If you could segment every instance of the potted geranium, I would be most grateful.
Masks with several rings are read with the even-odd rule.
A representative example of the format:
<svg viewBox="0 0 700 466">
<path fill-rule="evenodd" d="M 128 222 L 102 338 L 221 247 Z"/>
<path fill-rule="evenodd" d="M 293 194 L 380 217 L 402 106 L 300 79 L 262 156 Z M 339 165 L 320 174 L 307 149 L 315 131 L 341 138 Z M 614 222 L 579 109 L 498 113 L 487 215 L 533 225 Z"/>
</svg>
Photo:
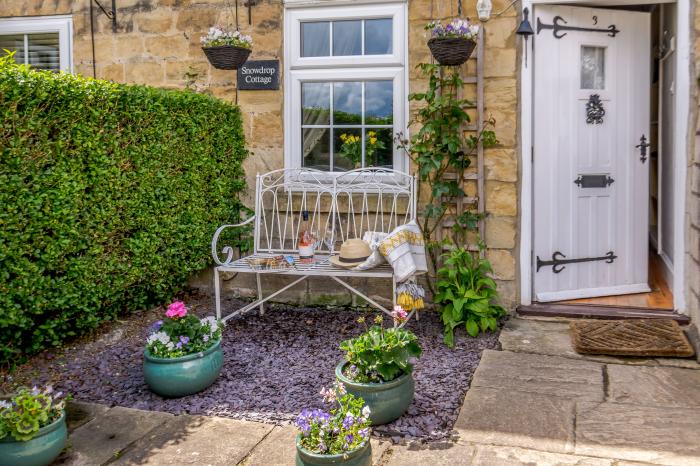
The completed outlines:
<svg viewBox="0 0 700 466">
<path fill-rule="evenodd" d="M 297 457 L 295 462 L 299 466 L 312 466 L 334 464 L 340 464 L 348 466 L 371 466 L 370 423 L 369 417 L 370 411 L 362 399 L 358 398 L 347 392 L 343 384 L 336 382 L 332 388 L 320 390 L 325 403 L 331 403 L 334 407 L 328 411 L 317 409 L 305 409 L 300 413 L 295 422 L 300 431 L 296 438 Z"/>
<path fill-rule="evenodd" d="M 189 313 L 184 303 L 176 300 L 168 307 L 164 319 L 154 323 L 144 351 L 144 373 L 145 381 L 153 391 L 164 397 L 180 397 L 196 393 L 206 388 L 216 380 L 223 365 L 223 353 L 221 347 L 222 322 L 211 316 L 201 319 Z"/>
<path fill-rule="evenodd" d="M 229 70 L 237 69 L 241 65 L 246 62 L 252 50 L 252 40 L 251 36 L 240 33 L 240 31 L 228 31 L 220 27 L 216 26 L 210 28 L 207 35 L 201 37 L 202 49 L 210 62 L 215 68 Z"/>
<path fill-rule="evenodd" d="M 479 26 L 470 23 L 469 19 L 454 19 L 453 21 L 445 25 L 438 21 L 434 21 L 428 24 L 425 28 L 432 35 L 428 42 L 429 47 L 433 56 L 440 65 L 451 66 L 457 66 L 463 64 L 468 60 L 476 46 L 476 41 L 479 30 Z"/>
<path fill-rule="evenodd" d="M 407 320 L 407 312 L 397 305 L 393 313 L 394 328 L 384 329 L 382 316 L 377 316 L 374 320 L 375 325 L 359 336 L 342 342 L 339 348 L 345 352 L 345 359 L 336 368 L 336 378 L 346 386 L 348 392 L 362 398 L 370 409 L 372 425 L 378 425 L 390 422 L 401 416 L 413 401 L 415 384 L 412 373 L 413 369 L 412 359 L 419 357 L 422 351 L 415 334 L 399 325 Z M 365 324 L 365 319 L 360 317 L 359 322 Z"/>
<path fill-rule="evenodd" d="M 66 418 L 64 410 L 66 398 L 62 396 L 61 392 L 54 392 L 50 386 L 42 390 L 35 387 L 30 390 L 25 388 L 21 389 L 13 396 L 0 400 L 0 465 L 27 466 L 43 466 L 51 464 L 62 451 L 66 443 L 67 437 Z"/>
</svg>

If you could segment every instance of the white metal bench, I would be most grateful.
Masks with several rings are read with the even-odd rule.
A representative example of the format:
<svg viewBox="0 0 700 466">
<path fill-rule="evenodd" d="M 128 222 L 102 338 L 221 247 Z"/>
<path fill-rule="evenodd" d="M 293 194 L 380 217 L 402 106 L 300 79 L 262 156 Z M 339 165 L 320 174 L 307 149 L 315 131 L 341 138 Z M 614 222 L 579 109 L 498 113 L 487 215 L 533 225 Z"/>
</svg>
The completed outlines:
<svg viewBox="0 0 700 466">
<path fill-rule="evenodd" d="M 395 303 L 396 283 L 392 268 L 386 263 L 367 271 L 354 271 L 334 267 L 328 260 L 346 239 L 361 238 L 366 231 L 387 232 L 414 219 L 416 214 L 416 179 L 412 176 L 392 169 L 357 169 L 335 174 L 309 169 L 286 169 L 273 171 L 256 177 L 255 214 L 244 223 L 219 227 L 212 238 L 212 255 L 217 265 L 214 270 L 216 312 L 217 318 L 221 319 L 221 289 L 220 272 L 255 273 L 257 281 L 258 299 L 224 317 L 224 321 L 257 307 L 263 312 L 263 304 L 286 290 L 310 277 L 317 276 L 329 277 L 387 314 L 391 311 L 348 283 L 346 279 L 351 277 L 370 278 L 386 278 L 392 280 L 392 302 Z M 235 259 L 233 246 L 219 245 L 219 237 L 225 229 L 252 223 L 254 228 L 254 247 L 252 256 Z M 298 263 L 297 242 L 301 220 L 300 211 L 309 211 L 309 222 L 318 239 L 315 263 L 309 264 Z M 249 259 L 276 255 L 294 256 L 294 266 L 281 270 L 257 270 L 250 266 Z M 260 277 L 266 274 L 279 274 L 299 277 L 275 292 L 263 297 Z"/>
</svg>

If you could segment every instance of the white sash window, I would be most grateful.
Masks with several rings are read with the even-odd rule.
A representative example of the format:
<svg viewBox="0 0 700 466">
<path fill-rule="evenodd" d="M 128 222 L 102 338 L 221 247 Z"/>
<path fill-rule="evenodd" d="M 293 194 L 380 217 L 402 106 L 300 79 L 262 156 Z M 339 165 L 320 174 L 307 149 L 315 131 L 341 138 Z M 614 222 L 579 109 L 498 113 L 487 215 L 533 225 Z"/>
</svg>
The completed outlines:
<svg viewBox="0 0 700 466">
<path fill-rule="evenodd" d="M 13 52 L 15 61 L 20 64 L 28 64 L 35 68 L 56 71 L 72 72 L 71 44 L 72 40 L 72 18 L 69 14 L 65 16 L 26 17 L 0 18 L 0 54 L 5 50 Z"/>
<path fill-rule="evenodd" d="M 406 119 L 406 6 L 401 3 L 329 7 L 286 8 L 285 14 L 285 167 L 305 167 L 334 172 L 373 166 L 406 170 L 406 156 L 395 148 L 394 137 L 397 132 L 405 131 Z"/>
</svg>

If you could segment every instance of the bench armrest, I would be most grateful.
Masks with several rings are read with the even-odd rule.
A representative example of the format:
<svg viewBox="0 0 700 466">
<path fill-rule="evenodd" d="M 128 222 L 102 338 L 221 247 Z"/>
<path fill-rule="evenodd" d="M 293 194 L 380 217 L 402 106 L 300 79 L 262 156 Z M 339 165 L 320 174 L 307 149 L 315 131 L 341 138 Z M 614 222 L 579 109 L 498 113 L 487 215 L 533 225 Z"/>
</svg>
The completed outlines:
<svg viewBox="0 0 700 466">
<path fill-rule="evenodd" d="M 212 256 L 216 264 L 221 265 L 227 265 L 233 261 L 234 249 L 230 246 L 224 246 L 221 251 L 227 256 L 223 262 L 219 259 L 218 246 L 218 240 L 221 233 L 226 229 L 244 226 L 252 222 L 256 216 L 252 216 L 245 221 L 238 224 L 224 225 L 218 228 L 215 233 L 212 240 L 211 247 Z"/>
</svg>

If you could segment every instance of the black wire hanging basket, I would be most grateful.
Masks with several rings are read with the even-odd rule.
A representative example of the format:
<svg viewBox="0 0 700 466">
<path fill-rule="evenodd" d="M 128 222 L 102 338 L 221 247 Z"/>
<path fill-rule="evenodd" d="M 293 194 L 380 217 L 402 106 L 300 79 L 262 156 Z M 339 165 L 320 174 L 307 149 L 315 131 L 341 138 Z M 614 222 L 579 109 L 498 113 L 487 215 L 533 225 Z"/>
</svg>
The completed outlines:
<svg viewBox="0 0 700 466">
<path fill-rule="evenodd" d="M 251 53 L 251 49 L 247 48 L 230 45 L 219 45 L 221 46 L 201 47 L 210 62 L 216 69 L 231 70 L 237 69 L 246 62 Z"/>
<path fill-rule="evenodd" d="M 440 65 L 447 66 L 459 66 L 466 62 L 472 54 L 476 46 L 475 40 L 462 37 L 435 37 L 428 40 L 428 45 L 434 58 Z"/>
</svg>

